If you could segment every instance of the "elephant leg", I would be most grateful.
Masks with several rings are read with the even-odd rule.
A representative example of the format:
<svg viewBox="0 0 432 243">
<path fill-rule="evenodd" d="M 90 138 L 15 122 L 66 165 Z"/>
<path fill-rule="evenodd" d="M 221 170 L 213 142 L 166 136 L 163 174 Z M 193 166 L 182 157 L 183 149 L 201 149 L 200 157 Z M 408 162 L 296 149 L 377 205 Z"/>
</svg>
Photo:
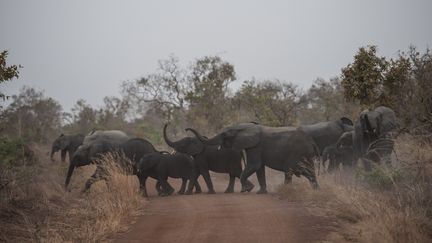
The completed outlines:
<svg viewBox="0 0 432 243">
<path fill-rule="evenodd" d="M 158 180 L 156 184 L 158 193 L 158 195 L 160 195 L 164 192 L 169 195 L 172 195 L 174 193 L 175 189 L 170 185 L 168 181 L 166 181 L 166 185 L 165 183 L 166 188 L 163 187 L 162 183 Z"/>
<path fill-rule="evenodd" d="M 328 164 L 329 162 L 328 167 L 328 172 L 334 171 L 337 167 L 337 163 L 335 159 L 334 158 L 330 158 Z"/>
<path fill-rule="evenodd" d="M 138 176 L 139 181 L 140 185 L 140 189 L 142 192 L 144 196 L 144 197 L 148 197 L 147 191 L 146 188 L 146 183 L 147 177 L 145 176 Z"/>
<path fill-rule="evenodd" d="M 69 163 L 71 161 L 73 156 L 75 152 L 75 150 L 73 149 L 69 149 L 68 152 Z"/>
<path fill-rule="evenodd" d="M 228 175 L 230 176 L 230 178 L 228 186 L 226 190 L 225 189 L 225 193 L 232 193 L 234 192 L 235 180 L 236 177 L 232 174 Z"/>
<path fill-rule="evenodd" d="M 96 182 L 102 179 L 105 179 L 103 178 L 104 170 L 100 167 L 98 166 L 95 171 L 93 175 L 88 179 L 82 192 L 87 192 L 89 191 L 91 186 Z"/>
<path fill-rule="evenodd" d="M 164 190 L 160 181 L 158 179 L 155 185 L 155 188 L 158 193 L 159 197 L 163 192 L 163 190 Z"/>
<path fill-rule="evenodd" d="M 304 169 L 302 172 L 302 175 L 306 177 L 309 181 L 313 189 L 318 189 L 319 186 L 317 180 L 315 172 L 313 160 L 308 160 L 307 163 L 311 164 L 311 168 Z"/>
<path fill-rule="evenodd" d="M 196 184 L 198 184 L 197 178 L 198 178 L 197 174 L 196 173 L 198 172 L 193 172 L 191 177 L 190 175 L 188 179 L 189 181 L 186 192 L 185 194 L 187 195 L 191 195 L 193 193 L 193 189 Z"/>
<path fill-rule="evenodd" d="M 195 193 L 198 194 L 202 193 L 202 190 L 200 185 L 197 180 L 195 183 Z"/>
<path fill-rule="evenodd" d="M 82 192 L 87 192 L 89 191 L 91 186 L 92 186 L 92 184 L 100 180 L 100 179 L 95 176 L 96 175 L 92 175 L 87 181 L 84 188 Z"/>
<path fill-rule="evenodd" d="M 246 179 L 245 184 L 246 187 L 251 189 L 250 190 L 250 191 L 256 186 L 250 181 Z"/>
<path fill-rule="evenodd" d="M 65 162 L 67 150 L 65 149 L 63 150 L 61 150 L 61 162 Z"/>
<path fill-rule="evenodd" d="M 200 185 L 198 181 L 199 174 L 198 174 L 195 179 L 195 186 L 194 184 L 195 189 L 195 193 L 197 194 L 202 193 L 202 190 Z"/>
<path fill-rule="evenodd" d="M 166 196 L 171 195 L 170 192 L 170 187 L 172 187 L 168 184 L 167 179 L 161 179 L 159 180 L 161 185 L 163 189 L 161 194 L 159 195 L 162 196 Z"/>
<path fill-rule="evenodd" d="M 185 193 L 187 181 L 188 181 L 187 178 L 182 178 L 182 184 L 180 190 L 179 189 L 178 194 L 183 194 Z"/>
<path fill-rule="evenodd" d="M 208 188 L 208 194 L 213 194 L 215 193 L 212 182 L 209 172 L 207 169 L 202 169 L 201 171 L 201 175 L 202 175 Z"/>
<path fill-rule="evenodd" d="M 284 172 L 285 177 L 284 182 L 285 185 L 290 184 L 292 184 L 292 177 L 293 173 L 292 172 L 287 170 L 287 171 Z"/>
<path fill-rule="evenodd" d="M 267 193 L 266 186 L 265 170 L 265 166 L 263 164 L 256 172 L 258 181 L 260 185 L 260 188 L 257 194 L 265 194 Z"/>
<path fill-rule="evenodd" d="M 247 154 L 248 162 L 245 167 L 242 173 L 241 174 L 240 179 L 242 186 L 241 192 L 250 192 L 253 188 L 254 187 L 252 183 L 250 183 L 250 184 L 246 182 L 248 178 L 249 177 L 261 167 L 261 164 L 259 151 L 255 150 L 251 149 L 253 150 L 249 150 L 245 153 Z"/>
</svg>

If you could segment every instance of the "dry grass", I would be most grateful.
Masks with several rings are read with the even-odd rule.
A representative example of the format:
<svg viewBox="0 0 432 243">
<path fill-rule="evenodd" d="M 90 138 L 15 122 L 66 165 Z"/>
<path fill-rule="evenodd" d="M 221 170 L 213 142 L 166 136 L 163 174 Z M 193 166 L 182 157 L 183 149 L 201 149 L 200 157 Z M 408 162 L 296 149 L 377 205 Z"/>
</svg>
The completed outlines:
<svg viewBox="0 0 432 243">
<path fill-rule="evenodd" d="M 43 161 L 35 165 L 19 169 L 22 171 L 13 173 L 16 180 L 9 184 L 7 190 L 2 190 L 0 205 L 0 241 L 13 242 L 100 242 L 111 234 L 125 229 L 123 223 L 125 219 L 137 213 L 145 201 L 140 194 L 138 182 L 135 176 L 126 176 L 118 167 L 115 162 L 119 159 L 119 155 L 109 155 L 102 159 L 110 175 L 109 188 L 104 181 L 95 183 L 90 193 L 80 193 L 86 180 L 91 175 L 95 168 L 94 166 L 87 166 L 76 170 L 72 178 L 71 192 L 65 191 L 63 186 L 66 165 L 49 161 L 46 152 L 38 151 L 38 157 Z"/>
<path fill-rule="evenodd" d="M 392 166 L 379 166 L 370 173 L 359 172 L 359 169 L 340 171 L 330 174 L 323 174 L 319 177 L 320 189 L 315 191 L 310 189 L 310 186 L 306 180 L 295 180 L 294 185 L 282 186 L 277 190 L 283 199 L 294 201 L 298 201 L 309 205 L 311 209 L 335 219 L 341 227 L 339 231 L 331 236 L 331 240 L 343 242 L 349 241 L 360 242 L 431 242 L 432 236 L 432 146 L 416 142 L 412 137 L 405 136 L 398 138 L 396 146 L 397 156 L 392 157 Z"/>
</svg>

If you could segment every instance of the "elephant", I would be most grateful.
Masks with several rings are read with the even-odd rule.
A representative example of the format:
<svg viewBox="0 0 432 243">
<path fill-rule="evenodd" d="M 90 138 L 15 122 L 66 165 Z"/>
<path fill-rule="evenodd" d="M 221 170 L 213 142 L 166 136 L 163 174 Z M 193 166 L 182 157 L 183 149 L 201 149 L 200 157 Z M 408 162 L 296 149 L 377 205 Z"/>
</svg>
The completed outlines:
<svg viewBox="0 0 432 243">
<path fill-rule="evenodd" d="M 186 137 L 174 142 L 168 138 L 167 131 L 166 132 L 168 124 L 165 124 L 163 129 L 164 139 L 167 144 L 177 152 L 186 154 L 192 157 L 199 172 L 203 177 L 208 188 L 208 193 L 211 194 L 215 193 L 209 171 L 220 173 L 225 173 L 229 174 L 230 178 L 228 186 L 225 191 L 225 193 L 234 193 L 235 177 L 240 178 L 242 171 L 242 164 L 241 166 L 242 155 L 241 151 L 236 151 L 232 149 L 224 148 L 219 148 L 215 145 L 205 145 L 195 137 Z M 246 182 L 251 187 L 255 187 L 248 179 Z"/>
<path fill-rule="evenodd" d="M 354 141 L 354 135 L 355 131 L 354 130 L 352 131 L 346 132 L 341 135 L 335 144 L 337 148 L 342 148 L 349 147 L 353 148 Z"/>
<path fill-rule="evenodd" d="M 138 175 L 137 170 L 137 165 L 140 160 L 145 154 L 154 153 L 158 152 L 159 153 L 169 153 L 165 151 L 157 151 L 153 145 L 148 141 L 144 139 L 140 138 L 132 138 L 121 144 L 119 147 L 120 152 L 124 154 L 125 157 L 129 159 L 132 164 L 132 174 L 137 176 L 139 180 L 140 184 L 140 189 L 143 193 L 146 198 L 148 196 L 147 191 L 145 186 L 145 182 L 146 178 Z M 162 191 L 160 183 L 156 183 L 156 190 L 160 195 Z M 91 178 L 97 179 L 99 176 L 95 173 Z M 172 191 L 174 190 L 168 182 L 168 186 Z"/>
<path fill-rule="evenodd" d="M 52 145 L 52 147 L 50 155 L 50 159 L 54 162 L 54 154 L 60 150 L 61 152 L 61 161 L 64 162 L 66 158 L 66 154 L 68 154 L 70 162 L 73 155 L 78 148 L 83 142 L 84 138 L 84 135 L 80 134 L 76 134 L 70 135 L 61 134 L 58 138 L 55 139 Z"/>
<path fill-rule="evenodd" d="M 370 145 L 372 143 L 378 139 L 381 138 L 389 137 L 391 131 L 397 128 L 397 122 L 396 117 L 394 112 L 390 107 L 380 106 L 373 110 L 365 110 L 361 112 L 359 118 L 356 122 L 354 126 L 354 136 L 353 140 L 354 154 L 354 159 L 357 160 L 362 157 L 365 156 Z M 366 160 L 364 160 L 364 166 L 366 170 L 371 171 L 371 164 Z"/>
<path fill-rule="evenodd" d="M 297 176 L 303 175 L 308 179 L 313 188 L 318 188 L 318 184 L 315 173 L 313 158 L 319 155 L 319 150 L 313 139 L 302 130 L 294 127 L 271 127 L 250 123 L 241 123 L 227 127 L 220 133 L 209 139 L 205 138 L 192 128 L 185 129 L 194 133 L 197 138 L 206 145 L 218 145 L 240 151 L 244 151 L 246 155 L 246 165 L 240 177 L 242 188 L 241 192 L 252 191 L 251 187 L 247 185 L 246 180 L 252 173 L 256 172 L 260 187 L 258 194 L 267 193 L 265 173 L 265 166 L 287 173 L 292 172 Z"/>
<path fill-rule="evenodd" d="M 101 154 L 112 151 L 119 147 L 122 143 L 126 142 L 129 138 L 126 134 L 121 131 L 115 130 L 109 131 L 96 131 L 91 133 L 85 137 L 82 145 L 78 147 L 77 151 L 74 154 L 70 163 L 65 182 L 65 187 L 67 188 L 74 170 L 77 167 L 88 165 L 95 162 L 99 158 Z M 90 179 L 86 184 L 85 190 L 89 189 L 94 180 Z M 93 179 L 99 175 L 101 170 L 98 165 L 93 178 Z"/>
<path fill-rule="evenodd" d="M 312 137 L 319 148 L 321 155 L 325 147 L 335 144 L 344 132 L 348 132 L 353 130 L 353 123 L 350 119 L 345 117 L 341 117 L 341 118 L 337 120 L 324 122 L 320 122 L 315 124 L 307 125 L 301 125 L 299 128 Z"/>
<path fill-rule="evenodd" d="M 134 138 L 128 140 L 120 145 L 119 148 L 120 150 L 132 163 L 133 174 L 138 176 L 140 184 L 140 188 L 143 192 L 144 196 L 148 196 L 145 184 L 147 178 L 140 176 L 137 171 L 137 165 L 142 157 L 147 154 L 155 153 L 166 154 L 170 153 L 166 151 L 160 151 L 156 150 L 152 144 L 148 141 L 144 139 L 138 138 Z M 156 184 L 156 189 L 159 195 L 164 194 L 170 194 L 175 190 L 167 181 L 166 184 L 168 191 L 164 191 L 161 184 L 159 179 Z M 195 186 L 196 193 L 201 193 L 201 188 L 197 181 L 194 186 Z M 157 180 L 159 178 L 153 178 Z"/>
<path fill-rule="evenodd" d="M 344 132 L 339 138 L 336 143 L 328 146 L 323 149 L 322 154 L 322 162 L 329 161 L 328 171 L 331 171 L 338 167 L 341 162 L 345 166 L 353 166 L 354 162 L 353 153 L 353 142 L 354 130 L 352 131 Z"/>
<path fill-rule="evenodd" d="M 137 165 L 137 170 L 139 177 L 143 177 L 144 185 L 145 188 L 145 180 L 149 177 L 157 179 L 162 186 L 163 190 L 161 196 L 166 196 L 170 194 L 170 187 L 167 181 L 168 177 L 175 178 L 182 178 L 182 184 L 178 194 L 192 194 L 192 190 L 196 183 L 196 179 L 198 176 L 198 172 L 192 158 L 185 154 L 177 153 L 173 154 L 159 153 L 149 153 L 142 157 Z M 189 182 L 187 190 L 186 189 L 187 180 Z"/>
<path fill-rule="evenodd" d="M 322 161 L 324 162 L 328 160 L 329 162 L 328 167 L 328 171 L 332 171 L 338 168 L 341 163 L 346 166 L 352 166 L 353 156 L 353 151 L 352 147 L 339 147 L 338 148 L 336 144 L 328 146 L 323 150 L 322 155 Z"/>
</svg>

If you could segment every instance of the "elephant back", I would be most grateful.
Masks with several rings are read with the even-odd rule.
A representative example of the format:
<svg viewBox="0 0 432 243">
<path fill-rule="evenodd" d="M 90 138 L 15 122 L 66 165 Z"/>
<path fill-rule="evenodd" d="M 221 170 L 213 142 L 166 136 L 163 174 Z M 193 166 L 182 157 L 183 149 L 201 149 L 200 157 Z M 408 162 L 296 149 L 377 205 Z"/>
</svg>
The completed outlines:
<svg viewBox="0 0 432 243">
<path fill-rule="evenodd" d="M 318 146 L 321 152 L 323 151 L 325 147 L 335 144 L 341 135 L 345 132 L 353 130 L 352 122 L 347 118 L 343 117 L 343 118 L 333 121 L 321 122 L 309 125 L 303 125 L 298 128 L 303 131 L 307 134 L 312 137 L 315 142 Z"/>
<path fill-rule="evenodd" d="M 106 131 L 95 131 L 88 135 L 84 138 L 83 145 L 90 145 L 97 142 L 107 142 L 113 145 L 120 145 L 121 143 L 126 142 L 129 138 L 124 132 L 117 130 L 108 130 Z"/>
</svg>

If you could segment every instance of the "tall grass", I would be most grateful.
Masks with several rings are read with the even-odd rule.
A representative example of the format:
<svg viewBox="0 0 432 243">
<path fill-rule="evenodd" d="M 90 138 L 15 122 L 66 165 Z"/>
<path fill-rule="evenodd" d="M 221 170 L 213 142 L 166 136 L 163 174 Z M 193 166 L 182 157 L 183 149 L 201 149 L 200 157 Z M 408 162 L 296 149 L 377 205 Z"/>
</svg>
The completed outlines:
<svg viewBox="0 0 432 243">
<path fill-rule="evenodd" d="M 310 185 L 304 180 L 295 180 L 294 185 L 280 186 L 278 191 L 282 198 L 293 201 L 297 201 L 307 204 L 337 221 L 341 228 L 338 233 L 331 236 L 332 241 L 383 242 L 431 242 L 432 238 L 432 146 L 419 142 L 408 136 L 404 136 L 397 139 L 396 144 L 396 155 L 392 155 L 392 165 L 385 165 L 375 166 L 372 172 L 366 173 L 358 168 L 341 170 L 330 174 L 323 174 L 319 175 L 320 190 L 310 190 Z"/>
<path fill-rule="evenodd" d="M 13 242 L 100 242 L 111 234 L 125 229 L 124 220 L 138 212 L 144 201 L 140 194 L 138 182 L 135 176 L 127 176 L 123 169 L 118 166 L 117 161 L 125 159 L 119 154 L 108 154 L 99 161 L 104 164 L 109 176 L 109 186 L 103 181 L 95 183 L 90 193 L 80 193 L 86 180 L 90 177 L 95 168 L 94 166 L 87 166 L 76 170 L 71 182 L 71 191 L 65 191 L 63 184 L 66 165 L 50 162 L 44 149 L 37 152 L 41 162 L 35 165 L 21 168 L 11 176 L 15 176 L 7 188 L 1 191 L 2 197 L 0 204 L 0 241 Z M 27 181 L 22 181 L 19 177 L 25 177 Z"/>
</svg>

